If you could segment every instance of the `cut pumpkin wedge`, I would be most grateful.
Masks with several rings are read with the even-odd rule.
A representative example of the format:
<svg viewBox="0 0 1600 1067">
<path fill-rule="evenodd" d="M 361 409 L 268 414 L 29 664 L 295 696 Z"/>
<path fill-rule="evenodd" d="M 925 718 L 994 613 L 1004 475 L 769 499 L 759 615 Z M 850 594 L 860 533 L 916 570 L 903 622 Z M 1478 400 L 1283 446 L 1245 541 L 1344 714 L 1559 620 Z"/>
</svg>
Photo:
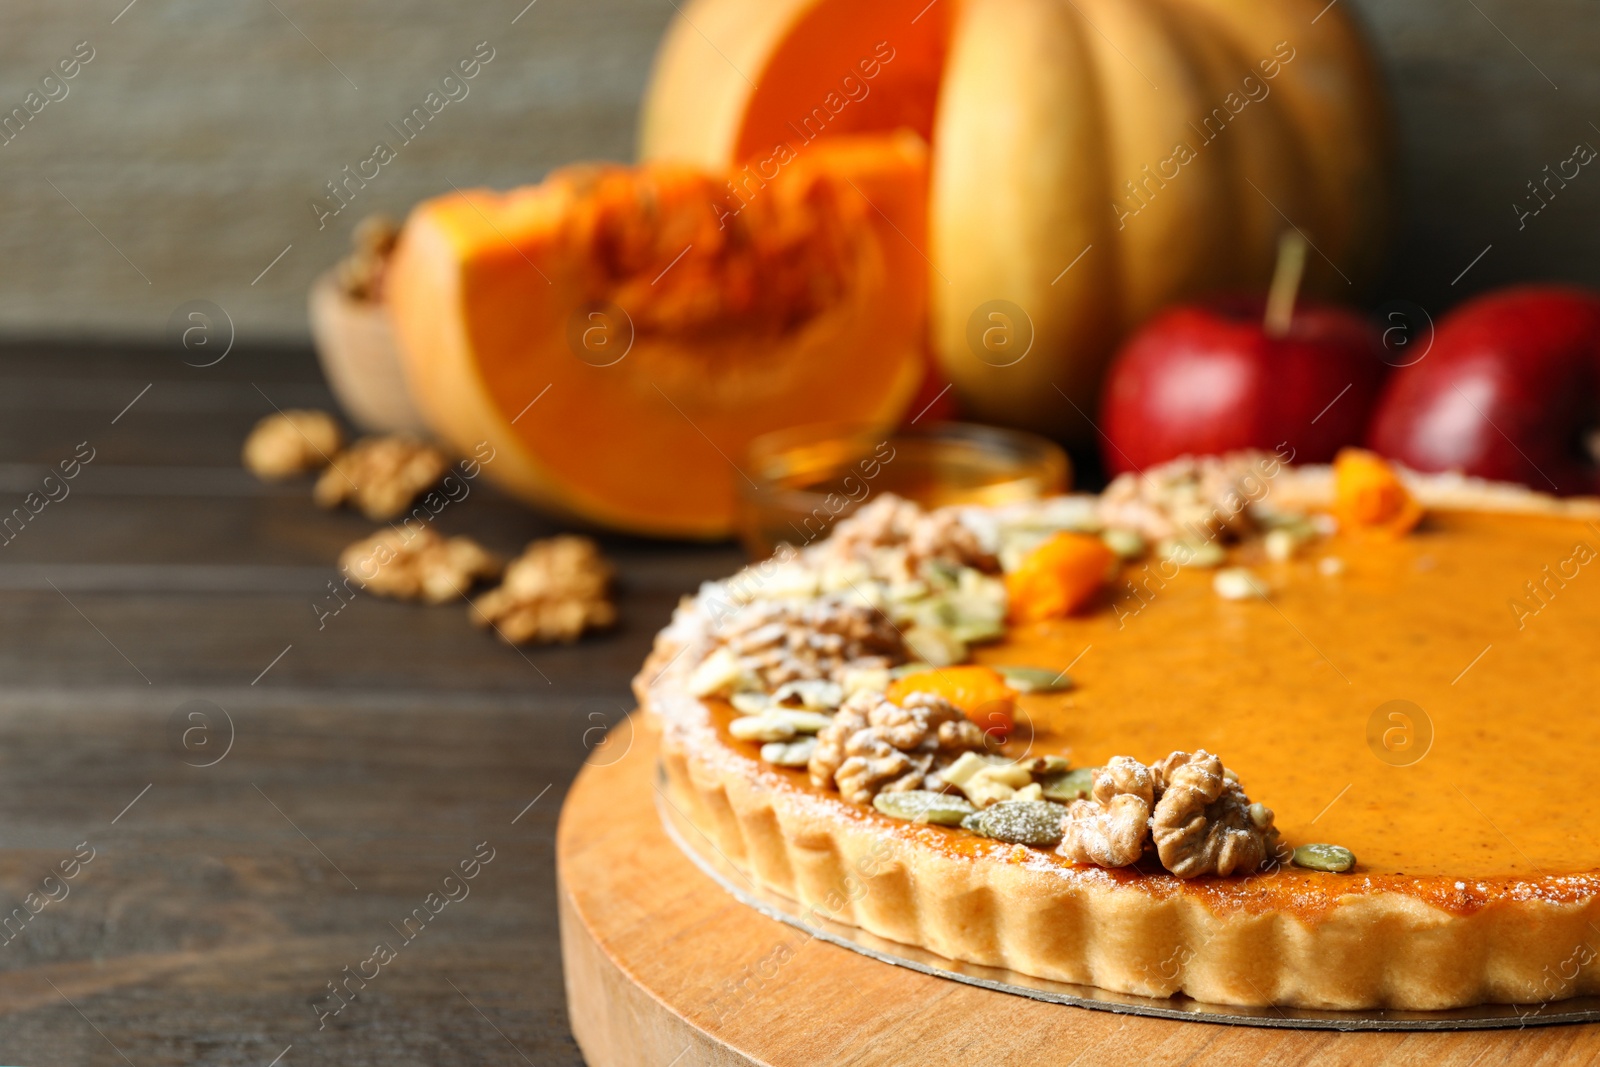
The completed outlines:
<svg viewBox="0 0 1600 1067">
<path fill-rule="evenodd" d="M 1383 78 L 1346 6 L 1314 0 L 684 0 L 657 54 L 640 121 L 640 159 L 758 167 L 781 151 L 811 152 L 831 138 L 911 126 L 931 142 L 929 207 L 930 343 L 952 398 L 969 417 L 1089 444 L 1104 370 L 1124 335 L 1162 307 L 1221 289 L 1265 287 L 1288 219 L 1321 251 L 1305 280 L 1307 291 L 1346 297 L 1379 267 L 1388 234 L 1391 155 Z"/>
<path fill-rule="evenodd" d="M 385 284 L 410 392 L 434 433 L 463 454 L 493 447 L 485 474 L 525 500 L 612 528 L 659 536 L 718 538 L 732 532 L 748 442 L 766 432 L 817 421 L 890 426 L 901 416 L 921 376 L 925 325 L 925 143 L 913 132 L 833 140 L 775 162 L 763 172 L 713 173 L 689 165 L 595 166 L 559 171 L 539 185 L 505 193 L 471 190 L 421 203 L 408 221 Z"/>
</svg>

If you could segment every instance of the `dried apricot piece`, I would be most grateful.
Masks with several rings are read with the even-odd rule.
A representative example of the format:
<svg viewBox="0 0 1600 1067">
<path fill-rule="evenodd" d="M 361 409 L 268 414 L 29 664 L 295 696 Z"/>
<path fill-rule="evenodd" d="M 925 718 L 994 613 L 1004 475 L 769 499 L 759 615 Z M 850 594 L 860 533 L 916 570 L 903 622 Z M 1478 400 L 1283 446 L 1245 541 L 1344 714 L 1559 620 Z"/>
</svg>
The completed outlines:
<svg viewBox="0 0 1600 1067">
<path fill-rule="evenodd" d="M 1054 535 L 1025 556 L 1017 568 L 1005 576 L 1009 602 L 1009 617 L 1013 623 L 1027 623 L 1066 616 L 1086 605 L 1106 581 L 1116 556 L 1099 537 L 1062 531 Z"/>
<path fill-rule="evenodd" d="M 929 693 L 942 697 L 959 709 L 990 736 L 1002 739 L 1009 734 L 1014 725 L 1014 712 L 1017 693 L 995 669 L 981 665 L 966 665 L 939 668 L 907 675 L 893 681 L 885 696 L 898 705 L 913 693 Z"/>
<path fill-rule="evenodd" d="M 1345 448 L 1339 452 L 1334 462 L 1335 510 L 1342 529 L 1394 538 L 1405 535 L 1417 525 L 1423 516 L 1423 509 L 1406 488 L 1391 464 L 1377 454 L 1363 449 Z"/>
</svg>

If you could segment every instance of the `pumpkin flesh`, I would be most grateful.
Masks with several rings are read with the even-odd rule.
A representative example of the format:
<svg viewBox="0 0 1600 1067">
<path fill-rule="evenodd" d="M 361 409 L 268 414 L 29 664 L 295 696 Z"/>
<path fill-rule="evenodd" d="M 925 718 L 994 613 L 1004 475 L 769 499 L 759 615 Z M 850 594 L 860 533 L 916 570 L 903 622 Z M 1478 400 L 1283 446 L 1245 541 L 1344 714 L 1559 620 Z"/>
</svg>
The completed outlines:
<svg viewBox="0 0 1600 1067">
<path fill-rule="evenodd" d="M 390 306 L 411 391 L 433 431 L 464 455 L 492 446 L 487 476 L 532 502 L 615 528 L 664 536 L 720 537 L 732 530 L 747 443 L 761 433 L 818 420 L 886 426 L 899 417 L 920 377 L 925 314 L 923 264 L 917 252 L 924 228 L 925 149 L 919 138 L 909 135 L 839 140 L 734 193 L 727 174 L 668 164 L 640 168 L 590 167 L 558 172 L 541 185 L 508 193 L 473 190 L 428 201 L 413 211 L 390 271 Z"/>
<path fill-rule="evenodd" d="M 1086 440 L 1104 368 L 1122 336 L 1161 307 L 1215 290 L 1262 288 L 1270 277 L 1278 236 L 1294 225 L 1319 249 L 1306 275 L 1306 290 L 1347 296 L 1378 267 L 1388 215 L 1392 158 L 1381 79 L 1347 10 L 1313 0 L 974 0 L 861 5 L 847 0 L 691 0 L 658 54 L 641 130 L 641 157 L 737 165 L 770 154 L 778 143 L 802 154 L 832 132 L 932 117 L 928 259 L 932 348 L 967 411 L 984 420 Z M 861 71 L 856 61 L 879 52 L 894 55 L 823 128 L 813 121 L 841 103 L 827 92 Z"/>
</svg>

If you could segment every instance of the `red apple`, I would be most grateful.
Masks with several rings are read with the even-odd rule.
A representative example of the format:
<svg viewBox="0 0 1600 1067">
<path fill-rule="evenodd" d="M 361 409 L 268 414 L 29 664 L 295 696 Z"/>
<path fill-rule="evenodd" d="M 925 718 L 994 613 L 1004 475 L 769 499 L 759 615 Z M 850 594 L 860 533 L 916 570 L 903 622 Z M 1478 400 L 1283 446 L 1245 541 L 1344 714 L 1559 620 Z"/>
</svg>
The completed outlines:
<svg viewBox="0 0 1600 1067">
<path fill-rule="evenodd" d="M 1244 448 L 1275 449 L 1287 444 L 1297 462 L 1330 461 L 1339 448 L 1360 441 L 1384 371 L 1381 340 L 1365 319 L 1345 309 L 1301 302 L 1282 334 L 1269 333 L 1263 324 L 1263 301 L 1240 299 L 1169 309 L 1146 324 L 1125 343 L 1111 365 L 1102 403 L 1103 458 L 1109 474 L 1135 470 L 1186 454 L 1215 454 Z"/>
<path fill-rule="evenodd" d="M 1575 288 L 1527 284 L 1480 296 L 1456 308 L 1439 322 L 1431 350 L 1421 360 L 1394 373 L 1382 392 L 1368 438 L 1373 450 L 1423 472 L 1457 470 L 1484 478 L 1520 482 L 1541 490 L 1568 493 L 1600 493 L 1600 466 L 1585 448 L 1585 433 L 1600 425 L 1600 295 Z"/>
</svg>

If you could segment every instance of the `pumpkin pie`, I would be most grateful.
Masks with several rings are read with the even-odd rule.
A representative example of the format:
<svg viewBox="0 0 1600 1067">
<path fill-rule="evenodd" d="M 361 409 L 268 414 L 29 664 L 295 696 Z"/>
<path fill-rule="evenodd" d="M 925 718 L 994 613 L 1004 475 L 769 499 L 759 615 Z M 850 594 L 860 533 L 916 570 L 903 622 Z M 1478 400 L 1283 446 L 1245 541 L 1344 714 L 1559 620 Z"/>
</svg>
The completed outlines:
<svg viewBox="0 0 1600 1067">
<path fill-rule="evenodd" d="M 1600 758 L 1590 704 L 1599 688 L 1600 506 L 1457 477 L 1397 473 L 1369 455 L 1344 456 L 1336 467 L 1291 467 L 1282 456 L 1254 454 L 1179 462 L 1117 480 L 1104 492 L 999 508 L 923 509 L 889 497 L 870 502 L 820 543 L 786 550 L 684 601 L 635 683 L 643 704 L 660 721 L 669 800 L 749 876 L 822 915 L 947 957 L 1120 992 L 1237 1005 L 1429 1010 L 1496 1002 L 1536 1003 L 1600 991 L 1600 799 L 1586 773 Z"/>
</svg>

